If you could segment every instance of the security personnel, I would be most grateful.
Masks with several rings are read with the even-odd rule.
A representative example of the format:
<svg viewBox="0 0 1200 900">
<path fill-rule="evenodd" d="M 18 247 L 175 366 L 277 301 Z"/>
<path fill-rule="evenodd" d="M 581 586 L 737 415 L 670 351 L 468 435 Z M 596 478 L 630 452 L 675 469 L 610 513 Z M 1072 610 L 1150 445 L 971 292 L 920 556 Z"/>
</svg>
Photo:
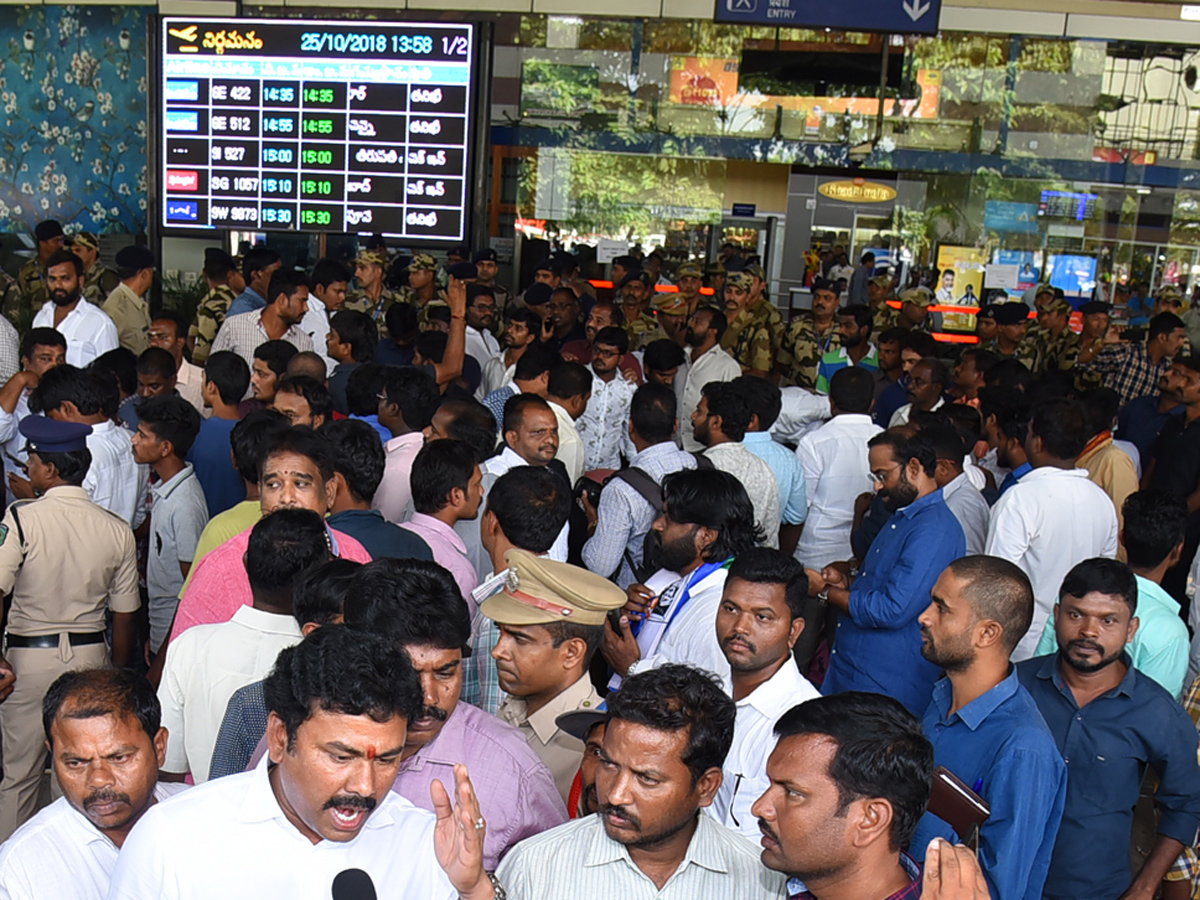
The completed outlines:
<svg viewBox="0 0 1200 900">
<path fill-rule="evenodd" d="M 27 442 L 29 480 L 40 499 L 13 503 L 0 523 L 0 594 L 13 594 L 5 638 L 7 666 L 16 677 L 12 693 L 0 706 L 0 738 L 3 742 L 3 777 L 0 781 L 0 841 L 5 840 L 34 813 L 46 754 L 41 717 L 41 702 L 52 681 L 71 669 L 108 665 L 111 659 L 105 640 L 105 612 L 113 612 L 111 662 L 119 668 L 131 662 L 136 633 L 136 613 L 140 605 L 134 535 L 126 521 L 93 503 L 82 485 L 91 462 L 86 440 L 92 429 L 87 425 L 30 415 L 18 425 Z"/>
<path fill-rule="evenodd" d="M 1038 352 L 1036 344 L 1028 338 L 1027 332 L 1029 309 L 1024 303 L 1019 302 L 997 303 L 994 308 L 994 316 L 997 327 L 997 336 L 988 349 L 1002 358 L 1015 358 L 1032 371 L 1036 371 L 1038 364 Z"/>
<path fill-rule="evenodd" d="M 1031 329 L 1029 337 L 1036 347 L 1038 355 L 1037 364 L 1039 371 L 1066 370 L 1073 368 L 1078 358 L 1081 347 L 1081 338 L 1068 327 L 1073 308 L 1065 298 L 1052 296 L 1039 302 L 1036 329 Z"/>
<path fill-rule="evenodd" d="M 131 245 L 121 249 L 115 256 L 120 282 L 103 303 L 102 308 L 116 324 L 121 346 L 140 356 L 149 346 L 150 311 L 148 302 L 145 298 L 153 284 L 155 261 L 154 253 L 147 247 Z"/>
<path fill-rule="evenodd" d="M 491 287 L 495 299 L 496 309 L 496 322 L 504 322 L 504 312 L 510 308 L 514 298 L 513 292 L 505 286 L 496 282 L 498 271 L 498 258 L 495 250 L 491 248 L 484 248 L 474 253 L 471 259 L 477 270 L 477 283 Z"/>
<path fill-rule="evenodd" d="M 893 308 L 889 305 L 889 301 L 898 301 L 890 275 L 877 275 L 868 280 L 867 289 L 869 305 L 874 314 L 872 333 L 876 335 L 880 334 L 889 327 L 892 319 Z"/>
<path fill-rule="evenodd" d="M 192 360 L 197 365 L 204 366 L 211 351 L 211 347 L 234 299 L 245 290 L 245 280 L 239 269 L 238 261 L 223 249 L 211 247 L 205 249 L 205 263 L 203 273 L 209 290 L 197 308 L 194 320 L 189 330 L 188 339 L 192 349 Z"/>
<path fill-rule="evenodd" d="M 117 272 L 99 261 L 99 239 L 95 234 L 88 232 L 78 232 L 71 241 L 70 249 L 84 263 L 83 287 L 82 291 L 84 299 L 97 306 L 101 305 L 112 291 L 119 285 L 120 279 Z"/>
<path fill-rule="evenodd" d="M 14 309 L 10 314 L 21 332 L 27 329 L 34 315 L 51 298 L 46 278 L 46 262 L 64 246 L 64 232 L 59 222 L 52 220 L 47 220 L 37 224 L 34 230 L 37 246 L 37 256 L 29 260 L 19 270 L 17 281 L 19 295 Z"/>
<path fill-rule="evenodd" d="M 783 332 L 782 318 L 778 308 L 766 297 L 766 274 L 760 263 L 752 263 L 743 270 L 751 275 L 750 302 L 747 308 L 759 324 L 767 328 L 772 361 L 778 358 Z"/>
<path fill-rule="evenodd" d="M 429 254 L 420 253 L 415 255 L 408 267 L 408 278 L 409 286 L 399 291 L 398 298 L 419 308 L 423 308 L 436 299 L 446 300 L 445 292 L 439 290 L 435 278 L 437 267 L 436 260 Z"/>
<path fill-rule="evenodd" d="M 743 373 L 760 374 L 765 377 L 773 370 L 774 356 L 767 324 L 750 309 L 753 276 L 748 271 L 743 270 L 729 273 L 726 281 L 723 308 L 729 325 L 721 341 L 721 345 L 742 367 Z"/>
<path fill-rule="evenodd" d="M 347 292 L 344 309 L 352 309 L 369 315 L 379 325 L 383 325 L 385 312 L 393 303 L 403 299 L 403 292 L 398 293 L 393 291 L 384 284 L 390 261 L 386 248 L 378 247 L 373 249 L 362 249 L 355 259 L 354 290 Z M 429 271 L 431 282 L 435 266 L 431 267 Z"/>
<path fill-rule="evenodd" d="M 839 284 L 817 276 L 811 285 L 812 311 L 797 315 L 791 322 L 783 339 L 780 356 L 777 360 L 777 368 L 784 386 L 794 385 L 815 391 L 819 365 L 824 354 L 841 346 L 841 337 L 837 315 L 840 292 Z"/>
<path fill-rule="evenodd" d="M 600 639 L 608 612 L 622 607 L 626 600 L 625 593 L 609 581 L 582 568 L 512 549 L 505 556 L 509 573 L 502 589 L 483 601 L 478 611 L 498 624 L 502 635 L 491 654 L 497 663 L 501 686 L 508 695 L 496 714 L 522 731 L 531 747 L 550 770 L 565 801 L 583 756 L 583 742 L 558 728 L 556 717 L 571 710 L 596 708 L 602 702 L 588 675 L 589 662 Z"/>
<path fill-rule="evenodd" d="M 704 305 L 705 299 L 700 292 L 703 282 L 703 270 L 699 264 L 691 261 L 680 264 L 676 269 L 675 277 L 678 288 L 677 296 L 683 300 L 687 307 L 685 319 L 691 316 L 700 305 Z"/>
<path fill-rule="evenodd" d="M 665 339 L 671 340 L 682 346 L 686 345 L 687 323 L 690 316 L 688 299 L 679 293 L 671 292 L 657 292 L 651 299 L 651 306 L 657 322 L 656 330 L 645 337 L 642 344 L 643 349 L 650 344 L 658 340 Z"/>
<path fill-rule="evenodd" d="M 658 328 L 658 323 L 647 311 L 647 302 L 655 292 L 649 273 L 640 270 L 627 275 L 618 286 L 625 329 L 629 338 L 630 353 L 644 348 Z"/>
</svg>

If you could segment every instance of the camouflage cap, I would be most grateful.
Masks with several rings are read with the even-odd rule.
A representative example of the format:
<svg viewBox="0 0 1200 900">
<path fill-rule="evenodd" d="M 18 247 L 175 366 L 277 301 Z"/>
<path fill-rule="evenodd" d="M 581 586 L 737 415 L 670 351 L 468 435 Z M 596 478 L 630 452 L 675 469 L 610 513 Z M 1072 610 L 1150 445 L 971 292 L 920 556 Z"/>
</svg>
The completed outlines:
<svg viewBox="0 0 1200 900">
<path fill-rule="evenodd" d="M 1052 300 L 1041 305 L 1040 310 L 1047 312 L 1070 314 L 1073 309 L 1069 302 L 1062 298 L 1057 297 Z"/>
<path fill-rule="evenodd" d="M 722 263 L 718 262 L 715 262 L 708 265 L 705 270 L 706 274 L 711 275 L 725 275 L 727 271 Z"/>
<path fill-rule="evenodd" d="M 686 262 L 677 267 L 675 274 L 675 278 L 680 279 L 687 277 L 702 278 L 704 273 L 701 267 L 698 263 L 690 262 Z"/>
<path fill-rule="evenodd" d="M 744 270 L 731 273 L 727 276 L 726 286 L 732 286 L 749 292 L 753 285 L 753 279 L 750 272 Z"/>
<path fill-rule="evenodd" d="M 1048 283 L 1042 283 L 1037 286 L 1035 294 L 1035 298 L 1048 294 L 1052 296 L 1055 294 L 1055 288 Z"/>
<path fill-rule="evenodd" d="M 99 250 L 99 240 L 98 236 L 90 232 L 82 231 L 75 234 L 71 240 L 72 245 L 76 245 L 86 247 L 93 250 Z"/>
<path fill-rule="evenodd" d="M 901 303 L 909 303 L 922 308 L 927 308 L 933 303 L 933 298 L 929 291 L 923 287 L 918 287 L 904 291 L 900 296 Z"/>
<path fill-rule="evenodd" d="M 668 315 L 687 315 L 689 308 L 688 301 L 676 292 L 661 291 L 654 294 L 651 299 L 651 306 L 654 311 Z"/>
<path fill-rule="evenodd" d="M 1174 285 L 1164 285 L 1154 294 L 1156 302 L 1167 302 L 1182 305 L 1183 301 L 1180 291 Z"/>
<path fill-rule="evenodd" d="M 878 275 L 869 279 L 868 284 L 873 286 L 886 288 L 890 289 L 892 286 L 892 280 L 890 276 L 886 275 Z"/>
<path fill-rule="evenodd" d="M 375 265 L 386 269 L 390 262 L 387 252 L 385 248 L 377 248 L 375 249 L 366 249 L 360 250 L 355 259 L 355 265 Z"/>
<path fill-rule="evenodd" d="M 431 255 L 423 253 L 417 253 L 407 267 L 410 272 L 415 271 L 436 271 L 437 267 L 437 263 Z"/>
<path fill-rule="evenodd" d="M 761 281 L 766 281 L 765 271 L 761 265 L 757 263 L 753 263 L 745 266 L 744 271 Z"/>
</svg>

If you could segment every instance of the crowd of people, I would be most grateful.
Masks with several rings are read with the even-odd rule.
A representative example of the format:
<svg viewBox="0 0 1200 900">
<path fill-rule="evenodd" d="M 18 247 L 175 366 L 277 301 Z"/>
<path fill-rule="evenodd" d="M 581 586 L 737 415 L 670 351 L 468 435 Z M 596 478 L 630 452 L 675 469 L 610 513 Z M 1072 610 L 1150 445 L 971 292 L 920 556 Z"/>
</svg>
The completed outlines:
<svg viewBox="0 0 1200 900">
<path fill-rule="evenodd" d="M 758 262 L 725 253 L 718 275 L 686 262 L 667 276 L 660 256 L 617 258 L 611 294 L 582 279 L 570 253 L 548 256 L 519 294 L 500 285 L 494 251 L 417 254 L 401 266 L 374 240 L 350 264 L 327 258 L 302 273 L 265 246 L 205 253 L 207 294 L 192 317 L 149 304 L 157 260 L 142 246 L 119 251 L 114 272 L 98 262 L 99 239 L 44 222 L 0 332 L 0 430 L 8 490 L 0 534 L 0 588 L 8 597 L 0 675 L 0 900 L 297 896 L 352 898 L 804 898 L 808 900 L 1057 900 L 1191 897 L 1200 887 L 1200 631 L 1191 593 L 1200 563 L 1200 367 L 1177 311 L 1154 307 L 1141 342 L 1115 325 L 1105 304 L 1085 303 L 1078 334 L 1066 299 L 1050 285 L 978 311 L 975 343 L 939 343 L 930 332 L 932 293 L 838 258 L 812 282 L 812 307 L 784 323 Z"/>
</svg>

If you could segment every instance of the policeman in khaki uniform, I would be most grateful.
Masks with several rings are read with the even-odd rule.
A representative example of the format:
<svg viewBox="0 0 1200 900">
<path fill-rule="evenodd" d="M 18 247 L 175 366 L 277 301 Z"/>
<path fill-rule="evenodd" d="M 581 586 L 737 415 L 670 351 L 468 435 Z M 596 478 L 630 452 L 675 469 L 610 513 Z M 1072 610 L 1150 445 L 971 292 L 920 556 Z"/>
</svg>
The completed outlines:
<svg viewBox="0 0 1200 900">
<path fill-rule="evenodd" d="M 392 304 L 404 298 L 402 293 L 398 294 L 387 287 L 385 283 L 390 261 L 386 248 L 362 249 L 355 258 L 354 290 L 347 291 L 344 309 L 350 309 L 365 313 L 370 316 L 379 326 L 383 325 L 385 313 Z"/>
<path fill-rule="evenodd" d="M 8 312 L 13 321 L 22 332 L 28 328 L 33 317 L 51 297 L 46 279 L 45 263 L 64 245 L 64 233 L 60 224 L 53 220 L 46 220 L 37 224 L 34 230 L 37 246 L 36 256 L 25 263 L 18 272 L 16 302 Z"/>
<path fill-rule="evenodd" d="M 109 651 L 105 641 L 105 609 L 113 611 L 112 663 L 121 668 L 130 662 L 136 635 L 135 615 L 140 606 L 135 540 L 127 522 L 92 502 L 82 485 L 92 458 L 85 441 L 92 430 L 89 426 L 30 415 L 18 427 L 27 440 L 29 480 L 40 499 L 11 504 L 0 525 L 0 593 L 13 594 L 5 638 L 5 658 L 16 680 L 11 695 L 0 704 L 0 738 L 3 742 L 3 778 L 0 782 L 0 842 L 6 839 L 34 813 L 46 751 L 41 715 L 42 700 L 51 682 L 68 670 L 108 665 Z"/>
<path fill-rule="evenodd" d="M 95 234 L 88 232 L 79 232 L 71 239 L 70 250 L 80 258 L 84 265 L 82 294 L 85 300 L 97 306 L 101 305 L 111 292 L 115 290 L 120 282 L 117 272 L 101 263 L 99 259 L 99 239 Z"/>
<path fill-rule="evenodd" d="M 103 302 L 102 309 L 116 324 L 121 346 L 140 356 L 149 346 L 150 311 L 146 297 L 153 283 L 155 260 L 153 252 L 145 247 L 133 245 L 122 248 L 115 257 L 121 281 Z"/>
<path fill-rule="evenodd" d="M 583 742 L 560 729 L 555 720 L 563 713 L 579 709 L 594 709 L 602 702 L 589 678 L 588 665 L 604 631 L 607 613 L 625 605 L 626 594 L 613 583 L 582 568 L 536 556 L 514 548 L 505 554 L 509 574 L 502 589 L 483 601 L 479 611 L 500 626 L 501 637 L 491 653 L 496 662 L 501 688 L 509 694 L 498 710 L 497 715 L 520 730 L 554 777 L 565 803 L 583 755 Z"/>
<path fill-rule="evenodd" d="M 723 307 L 729 325 L 721 341 L 721 345 L 741 366 L 744 373 L 769 374 L 775 364 L 767 324 L 750 309 L 753 276 L 747 271 L 738 271 L 727 274 Z"/>
</svg>

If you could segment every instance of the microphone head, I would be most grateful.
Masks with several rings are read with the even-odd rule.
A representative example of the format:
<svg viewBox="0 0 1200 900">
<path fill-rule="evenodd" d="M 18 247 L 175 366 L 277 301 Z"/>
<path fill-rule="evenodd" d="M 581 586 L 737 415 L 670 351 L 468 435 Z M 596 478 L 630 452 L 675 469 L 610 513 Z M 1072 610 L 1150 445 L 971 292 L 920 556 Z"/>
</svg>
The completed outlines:
<svg viewBox="0 0 1200 900">
<path fill-rule="evenodd" d="M 353 868 L 342 871 L 335 876 L 332 885 L 332 900 L 377 900 L 377 895 L 371 878 L 364 870 Z"/>
</svg>

